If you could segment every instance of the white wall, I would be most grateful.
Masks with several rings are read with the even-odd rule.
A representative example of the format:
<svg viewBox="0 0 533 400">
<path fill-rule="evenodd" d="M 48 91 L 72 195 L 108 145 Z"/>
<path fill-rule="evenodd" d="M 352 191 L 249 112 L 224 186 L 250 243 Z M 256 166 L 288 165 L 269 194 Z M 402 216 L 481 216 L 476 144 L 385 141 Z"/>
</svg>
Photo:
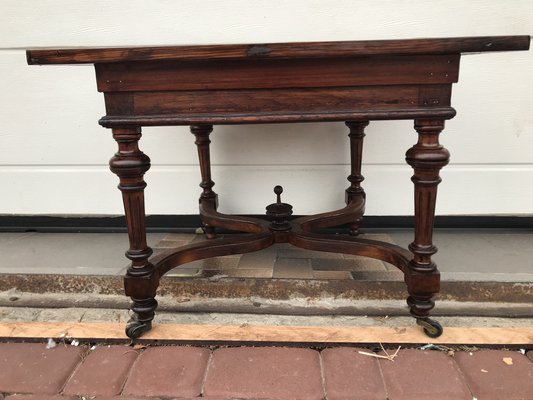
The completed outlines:
<svg viewBox="0 0 533 400">
<path fill-rule="evenodd" d="M 243 43 L 253 43 L 526 34 L 533 34 L 533 0 L 434 0 L 306 0 L 142 1 L 78 0 L 0 0 L 0 180 L 2 187 L 0 214 L 121 214 L 122 206 L 116 177 L 108 171 L 107 162 L 116 149 L 109 132 L 96 123 L 104 113 L 103 96 L 96 92 L 94 72 L 91 66 L 27 66 L 23 49 L 39 47 Z M 441 142 L 452 152 L 452 164 L 443 170 L 437 213 L 442 214 L 532 214 L 533 206 L 533 51 L 463 56 L 459 83 L 454 87 L 453 103 L 459 115 L 448 123 Z M 265 205 L 273 199 L 272 186 L 282 184 L 285 188 L 284 200 L 292 203 L 297 214 L 319 212 L 342 206 L 348 168 L 347 128 L 342 123 L 217 127 L 212 135 L 213 173 L 223 212 L 262 213 Z M 147 212 L 151 214 L 196 214 L 199 176 L 192 134 L 181 128 L 145 128 L 141 146 L 154 162 L 147 176 Z M 368 194 L 368 215 L 403 215 L 412 213 L 411 169 L 404 164 L 404 152 L 417 140 L 410 121 L 370 123 L 365 144 L 364 186 Z"/>
</svg>

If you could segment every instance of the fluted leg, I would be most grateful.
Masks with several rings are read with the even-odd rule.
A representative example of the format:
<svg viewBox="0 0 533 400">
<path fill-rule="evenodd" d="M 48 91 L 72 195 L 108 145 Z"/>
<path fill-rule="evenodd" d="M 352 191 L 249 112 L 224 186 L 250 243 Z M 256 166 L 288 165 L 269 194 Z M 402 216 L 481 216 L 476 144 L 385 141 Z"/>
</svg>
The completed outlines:
<svg viewBox="0 0 533 400">
<path fill-rule="evenodd" d="M 433 295 L 439 291 L 440 285 L 440 274 L 431 257 L 438 250 L 433 244 L 432 239 L 437 191 L 437 187 L 440 182 L 439 171 L 449 162 L 449 153 L 439 142 L 439 135 L 444 127 L 444 120 L 423 119 L 415 121 L 415 128 L 419 135 L 417 144 L 407 151 L 406 158 L 407 163 L 413 167 L 414 173 L 412 180 L 415 186 L 415 239 L 408 247 L 413 254 L 413 259 L 409 265 L 409 270 L 405 277 L 409 293 L 408 303 L 412 315 L 417 319 L 417 323 L 423 326 L 427 334 L 433 337 L 437 337 L 442 333 L 442 329 L 438 323 L 428 318 L 430 310 L 434 307 Z"/>
<path fill-rule="evenodd" d="M 361 198 L 365 199 L 366 196 L 361 184 L 364 178 L 361 173 L 363 142 L 365 136 L 364 129 L 370 123 L 367 121 L 347 121 L 346 124 L 350 130 L 349 136 L 350 140 L 351 172 L 347 179 L 351 183 L 350 187 L 346 190 L 346 197 L 345 195 L 346 204 L 349 204 L 357 198 Z M 350 235 L 356 236 L 359 232 L 359 226 L 362 219 L 362 216 L 350 224 Z"/>
<path fill-rule="evenodd" d="M 199 200 L 200 204 L 206 204 L 212 209 L 216 210 L 218 206 L 218 198 L 216 193 L 212 190 L 214 183 L 211 178 L 210 152 L 209 147 L 210 141 L 209 136 L 213 129 L 212 125 L 194 125 L 190 127 L 191 132 L 195 135 L 195 143 L 197 146 L 202 180 L 200 186 L 203 190 Z M 203 226 L 207 238 L 211 239 L 215 237 L 215 227 L 207 225 L 204 221 Z"/>
<path fill-rule="evenodd" d="M 129 238 L 130 246 L 126 253 L 126 257 L 132 261 L 128 269 L 125 278 L 125 293 L 133 299 L 132 310 L 135 314 L 128 323 L 126 330 L 127 335 L 132 338 L 138 337 L 144 332 L 150 329 L 157 303 L 155 296 L 159 280 L 153 266 L 148 260 L 152 253 L 152 249 L 147 246 L 145 224 L 144 189 L 146 185 L 143 179 L 144 174 L 150 167 L 150 158 L 139 150 L 138 143 L 141 136 L 141 128 L 115 128 L 112 135 L 118 144 L 118 152 L 110 159 L 110 168 L 112 172 L 119 176 L 120 182 L 118 187 L 122 193 Z"/>
</svg>

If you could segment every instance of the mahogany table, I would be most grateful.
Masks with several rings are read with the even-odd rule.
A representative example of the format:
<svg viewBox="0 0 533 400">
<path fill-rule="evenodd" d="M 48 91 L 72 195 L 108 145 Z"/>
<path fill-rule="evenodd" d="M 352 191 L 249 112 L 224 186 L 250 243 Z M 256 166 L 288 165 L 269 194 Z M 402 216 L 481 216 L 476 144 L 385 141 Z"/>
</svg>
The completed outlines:
<svg viewBox="0 0 533 400">
<path fill-rule="evenodd" d="M 100 125 L 111 129 L 119 151 L 110 159 L 110 169 L 119 176 L 128 228 L 130 247 L 125 256 L 132 261 L 125 277 L 125 293 L 132 298 L 134 317 L 127 323 L 126 334 L 133 339 L 150 329 L 157 305 L 156 291 L 161 277 L 176 266 L 198 259 L 256 251 L 286 241 L 301 248 L 371 257 L 393 264 L 402 271 L 409 295 L 407 301 L 412 315 L 430 337 L 441 336 L 442 326 L 428 316 L 434 306 L 433 295 L 439 292 L 440 275 L 431 257 L 437 250 L 432 241 L 432 236 L 439 170 L 449 162 L 449 153 L 437 140 L 445 122 L 456 114 L 450 103 L 452 84 L 458 81 L 460 54 L 474 52 L 528 50 L 530 36 L 506 36 L 433 39 L 163 47 L 50 49 L 27 50 L 28 64 L 95 64 L 98 91 L 105 93 L 106 116 L 100 119 Z M 280 201 L 282 187 L 276 187 L 277 201 L 266 208 L 271 222 L 260 219 L 225 215 L 216 211 L 218 204 L 210 169 L 209 136 L 215 124 L 231 124 L 316 122 L 344 121 L 349 129 L 351 164 L 350 185 L 345 193 L 346 207 L 336 211 L 289 220 L 293 207 Z M 200 214 L 209 240 L 175 249 L 154 257 L 146 242 L 143 175 L 150 168 L 150 159 L 138 147 L 142 126 L 160 126 L 165 125 L 188 125 L 195 136 L 201 172 Z M 406 162 L 414 168 L 414 239 L 408 250 L 392 244 L 357 238 L 358 228 L 364 212 L 365 194 L 362 187 L 361 165 L 364 131 L 370 120 L 392 120 L 413 118 L 419 141 L 406 152 Z M 317 233 L 317 229 L 349 223 L 351 229 L 348 235 L 329 235 Z M 215 226 L 243 233 L 224 238 L 217 238 L 214 231 Z"/>
</svg>

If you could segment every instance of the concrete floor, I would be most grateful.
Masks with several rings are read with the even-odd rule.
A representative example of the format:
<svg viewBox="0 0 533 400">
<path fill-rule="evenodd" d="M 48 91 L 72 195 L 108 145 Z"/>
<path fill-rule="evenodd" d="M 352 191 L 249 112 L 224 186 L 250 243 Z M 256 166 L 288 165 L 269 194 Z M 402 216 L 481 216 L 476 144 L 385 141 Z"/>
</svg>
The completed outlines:
<svg viewBox="0 0 533 400">
<path fill-rule="evenodd" d="M 122 275 L 128 263 L 124 256 L 128 243 L 127 234 L 91 233 L 0 233 L 0 274 L 56 274 L 79 275 Z M 533 282 L 533 232 L 528 230 L 449 230 L 436 230 L 434 240 L 440 251 L 434 257 L 444 280 L 515 282 Z M 264 277 L 306 279 L 357 279 L 358 274 L 368 271 L 398 278 L 396 270 L 380 262 L 347 256 L 301 250 L 285 244 L 239 257 L 231 256 L 209 261 L 199 261 L 181 267 L 182 271 L 173 273 L 193 274 L 201 269 L 223 271 L 227 276 L 252 277 L 259 278 Z M 148 235 L 149 245 L 157 249 L 176 246 L 195 240 L 201 240 L 201 235 L 156 233 Z M 406 246 L 413 239 L 411 230 L 368 231 L 369 236 Z"/>
<path fill-rule="evenodd" d="M 154 324 L 187 324 L 210 325 L 240 325 L 244 323 L 254 325 L 297 326 L 350 326 L 397 327 L 410 326 L 414 324 L 412 316 L 332 315 L 291 315 L 234 313 L 214 312 L 210 313 L 157 311 Z M 11 307 L 0 307 L 0 321 L 7 322 L 74 322 L 93 323 L 97 322 L 108 323 L 126 323 L 130 318 L 130 312 L 125 309 L 82 308 L 84 307 L 51 309 L 32 307 L 19 308 Z M 522 327 L 529 328 L 533 327 L 533 318 L 515 318 L 442 316 L 437 319 L 443 326 L 452 327 Z"/>
</svg>

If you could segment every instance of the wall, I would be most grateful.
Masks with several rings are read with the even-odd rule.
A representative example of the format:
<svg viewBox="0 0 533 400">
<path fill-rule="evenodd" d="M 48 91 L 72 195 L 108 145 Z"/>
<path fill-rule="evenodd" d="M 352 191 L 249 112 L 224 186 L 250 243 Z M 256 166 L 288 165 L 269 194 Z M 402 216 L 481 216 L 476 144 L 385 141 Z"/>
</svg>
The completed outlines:
<svg viewBox="0 0 533 400">
<path fill-rule="evenodd" d="M 109 132 L 96 123 L 104 113 L 102 94 L 97 93 L 92 66 L 26 66 L 24 49 L 39 47 L 243 43 L 253 43 L 525 34 L 533 34 L 533 1 L 459 0 L 437 1 L 415 0 L 257 1 L 249 0 L 159 1 L 2 0 L 0 6 L 0 179 L 2 183 L 0 214 L 122 214 L 120 195 L 116 188 L 117 178 L 108 171 L 107 162 L 116 149 Z M 461 61 L 461 80 L 454 88 L 453 102 L 459 115 L 448 123 L 441 142 L 452 152 L 452 163 L 443 170 L 437 213 L 442 214 L 532 214 L 533 202 L 533 51 L 465 56 Z M 292 203 L 297 214 L 323 211 L 342 206 L 348 168 L 347 128 L 341 123 L 216 127 L 212 137 L 213 173 L 222 211 L 257 214 L 274 198 L 273 185 L 282 184 L 285 188 L 284 200 Z M 145 128 L 141 146 L 154 162 L 146 177 L 148 214 L 196 214 L 199 176 L 192 134 L 181 128 Z M 367 215 L 404 215 L 412 213 L 411 169 L 404 164 L 404 152 L 417 140 L 411 122 L 372 122 L 367 131 L 363 170 L 368 198 Z"/>
</svg>

